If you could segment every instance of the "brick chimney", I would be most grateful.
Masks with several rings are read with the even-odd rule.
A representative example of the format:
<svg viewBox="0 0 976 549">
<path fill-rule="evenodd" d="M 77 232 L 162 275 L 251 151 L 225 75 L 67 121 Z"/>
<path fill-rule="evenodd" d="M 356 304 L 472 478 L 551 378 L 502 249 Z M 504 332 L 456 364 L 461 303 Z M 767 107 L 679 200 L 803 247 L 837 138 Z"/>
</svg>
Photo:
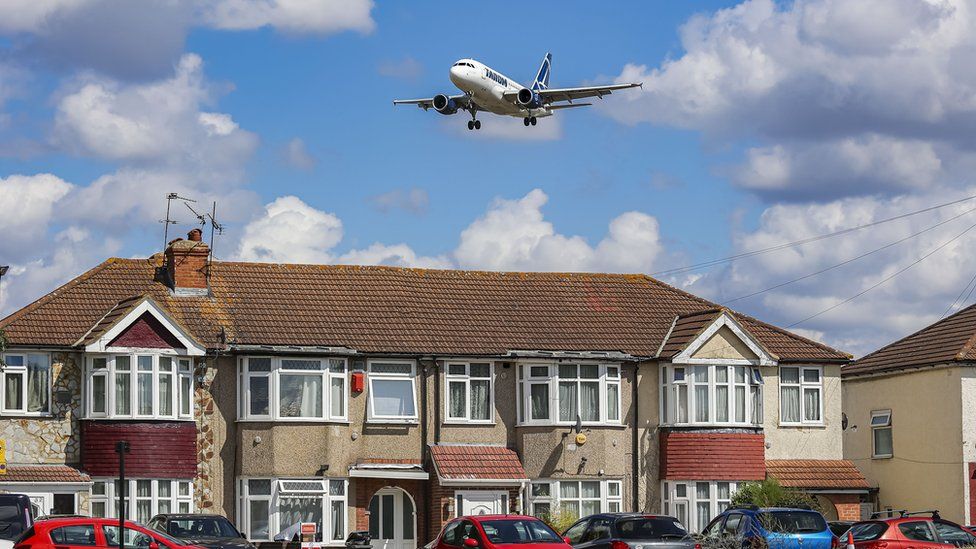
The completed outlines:
<svg viewBox="0 0 976 549">
<path fill-rule="evenodd" d="M 208 291 L 208 283 L 207 276 L 209 249 L 208 245 L 202 241 L 202 231 L 197 227 L 188 232 L 186 240 L 179 238 L 171 241 L 164 252 L 165 269 L 168 283 L 175 293 L 179 295 L 206 295 Z"/>
</svg>

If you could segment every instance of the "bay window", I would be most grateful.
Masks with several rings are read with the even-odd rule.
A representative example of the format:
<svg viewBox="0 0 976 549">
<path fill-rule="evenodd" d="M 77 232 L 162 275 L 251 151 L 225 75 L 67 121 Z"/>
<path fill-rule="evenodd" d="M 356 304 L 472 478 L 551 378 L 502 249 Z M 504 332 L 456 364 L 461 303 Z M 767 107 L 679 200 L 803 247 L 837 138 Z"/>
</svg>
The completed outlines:
<svg viewBox="0 0 976 549">
<path fill-rule="evenodd" d="M 88 418 L 118 418 L 193 419 L 193 360 L 187 357 L 139 353 L 135 354 L 92 355 L 86 356 L 85 375 L 85 410 Z"/>
<path fill-rule="evenodd" d="M 279 479 L 267 478 L 263 479 L 247 478 L 239 481 L 238 526 L 248 539 L 254 541 L 269 541 L 278 537 L 288 537 L 287 542 L 298 532 L 295 526 L 304 523 L 313 523 L 317 526 L 314 540 L 325 545 L 342 545 L 346 538 L 348 503 L 348 480 L 339 478 Z"/>
<path fill-rule="evenodd" d="M 822 376 L 822 369 L 818 367 L 780 367 L 780 424 L 794 424 L 798 425 L 807 424 L 822 424 L 822 395 L 823 391 Z"/>
<path fill-rule="evenodd" d="M 139 479 L 126 479 L 127 518 L 146 524 L 155 514 L 168 513 L 193 513 L 193 485 L 191 480 L 157 479 L 137 478 Z M 91 517 L 118 518 L 118 498 L 121 485 L 117 479 L 93 479 L 90 502 Z"/>
<path fill-rule="evenodd" d="M 445 401 L 447 421 L 470 422 L 492 422 L 494 418 L 493 388 L 492 381 L 492 365 L 488 363 L 464 363 L 450 362 L 446 365 L 445 380 L 445 385 L 447 389 L 447 397 Z"/>
<path fill-rule="evenodd" d="M 727 481 L 669 481 L 662 481 L 662 497 L 664 514 L 673 516 L 690 532 L 700 532 L 716 516 L 728 509 L 731 503 L 731 498 L 739 483 Z"/>
<path fill-rule="evenodd" d="M 415 382 L 416 384 L 415 366 L 413 362 L 375 361 L 368 361 L 368 369 L 369 395 L 368 420 L 376 422 L 413 422 L 417 419 Z"/>
<path fill-rule="evenodd" d="M 338 358 L 280 357 L 244 357 L 239 360 L 239 401 L 238 417 L 242 420 L 305 421 L 343 421 L 347 418 L 345 391 L 347 375 L 347 364 L 345 359 Z"/>
<path fill-rule="evenodd" d="M 578 518 L 599 513 L 614 513 L 622 511 L 622 482 L 618 480 L 543 480 L 531 482 L 529 489 L 529 508 L 532 515 L 539 517 L 549 516 L 558 511 Z"/>
<path fill-rule="evenodd" d="M 50 413 L 51 391 L 52 380 L 50 355 L 46 353 L 9 353 L 2 355 L 4 366 L 0 380 L 0 396 L 2 396 L 2 413 L 17 415 L 41 415 Z"/>
<path fill-rule="evenodd" d="M 762 376 L 759 368 L 742 365 L 670 365 L 661 367 L 661 422 L 665 425 L 713 425 L 717 424 L 740 425 L 762 425 Z"/>
<path fill-rule="evenodd" d="M 551 364 L 547 365 L 529 364 L 519 365 L 518 407 L 520 423 L 529 424 L 572 424 L 578 420 L 590 424 L 619 424 L 621 419 L 620 403 L 620 367 L 616 365 L 575 364 Z"/>
</svg>

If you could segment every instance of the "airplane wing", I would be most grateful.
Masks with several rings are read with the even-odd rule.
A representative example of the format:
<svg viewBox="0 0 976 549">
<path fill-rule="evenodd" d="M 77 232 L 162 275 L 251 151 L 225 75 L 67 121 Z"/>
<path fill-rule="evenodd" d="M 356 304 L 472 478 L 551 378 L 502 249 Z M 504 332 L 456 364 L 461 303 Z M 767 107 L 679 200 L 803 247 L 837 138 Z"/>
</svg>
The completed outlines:
<svg viewBox="0 0 976 549">
<path fill-rule="evenodd" d="M 554 110 L 572 108 L 588 106 L 592 106 L 592 103 L 571 103 L 569 104 L 550 105 L 547 107 L 551 110 Z"/>
<path fill-rule="evenodd" d="M 642 83 L 627 83 L 599 86 L 580 87 L 570 88 L 555 88 L 538 90 L 535 92 L 539 95 L 543 102 L 547 104 L 559 101 L 571 101 L 584 98 L 593 97 L 597 97 L 601 98 L 606 95 L 610 95 L 613 91 L 637 87 L 642 87 Z M 513 101 L 516 99 L 518 92 L 508 92 L 504 94 L 505 98 Z"/>
<path fill-rule="evenodd" d="M 415 105 L 425 110 L 425 111 L 433 107 L 433 102 L 434 98 L 422 98 L 420 99 L 396 100 L 392 101 L 394 105 L 409 104 Z M 470 101 L 470 96 L 463 94 L 450 96 L 449 99 L 453 100 L 459 109 L 469 110 L 477 107 L 474 103 Z"/>
</svg>

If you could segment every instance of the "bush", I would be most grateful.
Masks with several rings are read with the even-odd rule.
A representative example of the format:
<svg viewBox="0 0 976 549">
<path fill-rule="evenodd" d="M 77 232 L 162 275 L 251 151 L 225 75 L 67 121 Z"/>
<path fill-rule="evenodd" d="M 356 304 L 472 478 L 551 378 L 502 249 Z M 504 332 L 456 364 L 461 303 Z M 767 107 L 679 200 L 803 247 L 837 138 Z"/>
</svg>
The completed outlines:
<svg viewBox="0 0 976 549">
<path fill-rule="evenodd" d="M 549 513 L 538 517 L 560 535 L 576 522 L 579 518 L 577 513 L 569 512 L 563 506 L 553 510 Z"/>
<path fill-rule="evenodd" d="M 804 492 L 784 487 L 774 478 L 761 481 L 750 482 L 740 485 L 737 491 L 732 495 L 731 502 L 732 506 L 741 505 L 754 505 L 760 507 L 779 507 L 808 508 L 820 512 L 822 511 L 819 502 L 812 496 Z"/>
</svg>

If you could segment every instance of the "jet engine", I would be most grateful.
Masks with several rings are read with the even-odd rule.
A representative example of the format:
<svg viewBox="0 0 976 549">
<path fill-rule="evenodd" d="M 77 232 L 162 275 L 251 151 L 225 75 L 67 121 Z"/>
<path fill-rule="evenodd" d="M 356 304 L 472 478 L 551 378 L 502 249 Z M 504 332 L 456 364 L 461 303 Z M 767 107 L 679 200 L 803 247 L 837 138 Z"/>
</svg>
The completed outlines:
<svg viewBox="0 0 976 549">
<path fill-rule="evenodd" d="M 454 100 L 444 94 L 439 94 L 434 97 L 432 103 L 436 111 L 444 115 L 450 115 L 454 114 L 458 111 L 458 107 Z"/>
<path fill-rule="evenodd" d="M 542 101 L 539 95 L 535 92 L 527 88 L 521 88 L 517 95 L 517 101 L 520 106 L 528 108 L 540 108 L 542 105 Z"/>
</svg>

